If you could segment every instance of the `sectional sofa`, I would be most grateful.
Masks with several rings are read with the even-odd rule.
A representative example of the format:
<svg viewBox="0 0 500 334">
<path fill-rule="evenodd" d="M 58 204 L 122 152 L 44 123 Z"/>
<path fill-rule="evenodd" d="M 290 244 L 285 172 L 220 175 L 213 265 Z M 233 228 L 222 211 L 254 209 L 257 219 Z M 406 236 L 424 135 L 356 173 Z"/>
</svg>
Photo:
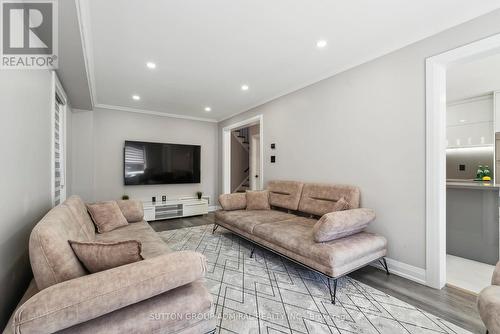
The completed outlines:
<svg viewBox="0 0 500 334">
<path fill-rule="evenodd" d="M 500 334 L 500 262 L 498 262 L 495 269 L 492 277 L 490 286 L 483 289 L 480 293 L 478 297 L 478 308 L 480 316 L 487 329 L 487 333 L 496 334 Z"/>
<path fill-rule="evenodd" d="M 30 237 L 29 248 L 31 265 L 34 276 L 29 288 L 9 322 L 4 333 L 177 333 L 189 334 L 214 332 L 215 327 L 212 306 L 212 297 L 204 285 L 204 277 L 206 270 L 206 259 L 202 254 L 188 251 L 172 252 L 153 229 L 143 220 L 142 204 L 126 206 L 128 224 L 105 233 L 97 233 L 94 225 L 85 205 L 79 197 L 74 196 L 50 211 L 34 228 Z M 75 255 L 68 240 L 104 242 L 131 240 L 138 240 L 142 245 L 141 253 L 143 260 L 90 274 Z"/>
<path fill-rule="evenodd" d="M 251 192 L 220 195 L 219 201 L 223 209 L 216 212 L 213 233 L 219 225 L 258 245 L 326 276 L 332 303 L 336 300 L 337 279 L 359 268 L 379 260 L 389 274 L 385 256 L 387 252 L 387 241 L 383 236 L 363 231 L 368 224 L 376 218 L 372 209 L 360 208 L 360 190 L 355 186 L 308 183 L 289 181 L 272 181 L 268 183 L 266 199 L 270 207 L 260 202 L 261 209 L 253 210 L 248 200 L 250 196 L 255 197 Z M 330 282 L 333 278 L 333 290 Z"/>
</svg>

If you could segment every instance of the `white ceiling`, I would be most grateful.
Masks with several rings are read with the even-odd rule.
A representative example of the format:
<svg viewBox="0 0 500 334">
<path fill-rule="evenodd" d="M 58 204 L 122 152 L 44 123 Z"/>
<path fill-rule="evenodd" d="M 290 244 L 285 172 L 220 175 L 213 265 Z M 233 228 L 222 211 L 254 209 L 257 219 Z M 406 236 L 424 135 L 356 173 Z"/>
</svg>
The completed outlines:
<svg viewBox="0 0 500 334">
<path fill-rule="evenodd" d="M 498 54 L 471 62 L 454 66 L 448 69 L 447 74 L 447 101 L 453 101 L 474 97 L 500 90 L 500 54 Z"/>
<path fill-rule="evenodd" d="M 168 0 L 88 0 L 89 15 L 83 24 L 91 29 L 86 33 L 88 58 L 93 74 L 94 104 L 116 106 L 201 118 L 219 120 L 243 111 L 429 36 L 500 7 L 499 0 L 359 0 L 355 1 L 325 0 Z M 315 44 L 320 38 L 329 41 L 326 48 L 318 49 Z M 156 70 L 148 70 L 144 64 L 153 60 L 157 65 Z M 244 93 L 239 87 L 246 83 L 251 88 Z M 140 101 L 131 100 L 134 93 L 142 96 Z M 206 106 L 213 108 L 209 114 L 203 110 Z"/>
</svg>

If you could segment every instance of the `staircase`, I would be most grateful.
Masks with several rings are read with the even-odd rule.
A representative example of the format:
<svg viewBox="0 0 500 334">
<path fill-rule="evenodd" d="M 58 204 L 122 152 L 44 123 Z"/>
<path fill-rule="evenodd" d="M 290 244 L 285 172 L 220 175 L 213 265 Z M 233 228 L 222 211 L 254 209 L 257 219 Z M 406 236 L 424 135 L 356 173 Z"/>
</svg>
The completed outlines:
<svg viewBox="0 0 500 334">
<path fill-rule="evenodd" d="M 248 128 L 243 128 L 243 129 L 232 131 L 233 135 L 236 139 L 239 142 L 246 152 L 249 152 L 250 145 L 249 140 L 249 132 Z M 249 167 L 248 167 L 242 172 L 247 175 L 246 176 L 239 186 L 234 190 L 234 192 L 243 193 L 247 191 L 245 190 L 250 190 L 250 186 L 249 181 L 250 183 L 249 174 Z"/>
<path fill-rule="evenodd" d="M 248 128 L 244 128 L 242 129 L 233 131 L 233 135 L 248 153 L 249 149 L 249 133 Z"/>
<path fill-rule="evenodd" d="M 242 193 L 246 192 L 246 190 L 250 190 L 249 177 L 248 175 L 243 182 L 238 186 L 235 192 Z M 247 170 L 248 172 L 248 169 Z"/>
</svg>

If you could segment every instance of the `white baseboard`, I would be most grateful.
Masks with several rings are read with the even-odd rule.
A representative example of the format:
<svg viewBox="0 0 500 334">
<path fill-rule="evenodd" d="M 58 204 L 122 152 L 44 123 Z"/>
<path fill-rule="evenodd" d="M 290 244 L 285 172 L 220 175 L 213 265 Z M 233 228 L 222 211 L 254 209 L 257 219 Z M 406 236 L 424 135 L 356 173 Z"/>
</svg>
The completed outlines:
<svg viewBox="0 0 500 334">
<path fill-rule="evenodd" d="M 401 262 L 388 258 L 386 258 L 390 273 L 413 281 L 422 284 L 426 285 L 426 270 L 421 268 L 417 267 Z M 372 263 L 371 265 L 381 270 L 385 270 L 381 264 L 377 261 Z"/>
</svg>

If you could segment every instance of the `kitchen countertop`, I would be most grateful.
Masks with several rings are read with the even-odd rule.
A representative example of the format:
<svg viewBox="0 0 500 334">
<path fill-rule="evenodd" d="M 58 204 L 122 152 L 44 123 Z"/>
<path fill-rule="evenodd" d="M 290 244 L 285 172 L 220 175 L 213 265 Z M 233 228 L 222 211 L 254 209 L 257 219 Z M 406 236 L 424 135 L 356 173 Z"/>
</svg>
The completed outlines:
<svg viewBox="0 0 500 334">
<path fill-rule="evenodd" d="M 491 182 L 483 181 L 464 180 L 454 179 L 450 179 L 446 181 L 447 188 L 462 189 L 471 189 L 482 190 L 480 189 L 489 190 L 496 190 L 500 189 L 500 184 L 496 184 Z"/>
</svg>

